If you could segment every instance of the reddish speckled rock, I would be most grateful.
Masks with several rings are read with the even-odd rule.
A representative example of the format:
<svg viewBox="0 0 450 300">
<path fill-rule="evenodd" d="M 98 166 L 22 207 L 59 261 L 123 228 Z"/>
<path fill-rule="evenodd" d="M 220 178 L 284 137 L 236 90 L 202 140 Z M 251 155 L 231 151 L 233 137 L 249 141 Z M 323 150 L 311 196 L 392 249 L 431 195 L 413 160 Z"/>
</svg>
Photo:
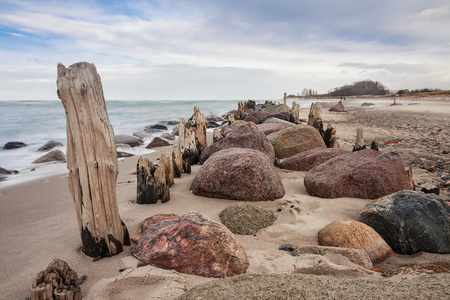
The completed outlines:
<svg viewBox="0 0 450 300">
<path fill-rule="evenodd" d="M 175 214 L 158 214 L 150 217 L 146 218 L 142 224 L 142 232 L 145 232 L 147 228 L 162 221 L 175 218 L 179 218 L 179 216 Z"/>
<path fill-rule="evenodd" d="M 339 103 L 333 106 L 329 109 L 329 111 L 340 112 L 345 112 L 345 110 L 344 106 L 342 102 L 339 102 Z"/>
<path fill-rule="evenodd" d="M 260 122 L 260 120 L 256 118 L 251 116 L 247 116 L 244 120 L 246 122 L 251 122 L 255 124 L 259 124 Z"/>
<path fill-rule="evenodd" d="M 324 246 L 351 248 L 363 250 L 368 254 L 371 260 L 374 265 L 379 263 L 390 257 L 396 255 L 391 248 L 377 232 L 372 228 L 363 223 L 349 219 L 344 218 L 331 223 L 318 232 L 318 241 L 319 245 Z"/>
<path fill-rule="evenodd" d="M 310 195 L 325 198 L 351 197 L 355 198 L 374 199 L 402 190 L 411 189 L 410 182 L 405 170 L 402 160 L 397 153 L 393 152 L 382 153 L 369 149 L 358 151 L 338 156 L 323 163 L 308 171 L 304 179 L 304 183 L 307 190 Z"/>
<path fill-rule="evenodd" d="M 269 140 L 272 144 L 274 148 L 276 157 L 281 159 L 295 155 L 295 154 L 319 147 L 323 148 L 327 148 L 323 139 L 318 130 L 311 126 L 307 125 L 299 124 L 300 125 L 293 126 L 277 132 L 272 133 L 267 136 Z"/>
<path fill-rule="evenodd" d="M 212 154 L 218 151 L 231 148 L 241 148 L 254 149 L 260 151 L 266 155 L 267 155 L 271 162 L 275 162 L 275 154 L 272 145 L 263 132 L 258 128 L 256 124 L 250 122 L 243 125 L 238 126 L 230 133 L 223 139 L 207 147 L 202 153 L 200 160 L 203 164 Z"/>
<path fill-rule="evenodd" d="M 155 137 L 146 147 L 148 149 L 153 148 L 167 146 L 171 144 L 167 141 L 159 137 Z"/>
<path fill-rule="evenodd" d="M 294 124 L 289 125 L 284 123 L 278 123 L 272 122 L 274 123 L 269 123 L 259 124 L 257 125 L 260 130 L 266 135 L 268 135 L 274 132 L 277 132 L 292 126 Z"/>
<path fill-rule="evenodd" d="M 198 212 L 191 212 L 178 218 L 168 219 L 150 226 L 141 237 L 138 242 L 133 253 L 137 257 L 145 263 L 152 264 L 167 269 L 173 269 L 179 272 L 207 277 L 227 277 L 245 273 L 249 265 L 247 256 L 243 248 L 231 232 L 222 224 L 212 221 Z"/>
<path fill-rule="evenodd" d="M 283 160 L 280 165 L 280 168 L 285 169 L 299 171 L 307 171 L 317 166 L 334 157 L 345 154 L 345 152 L 340 148 L 316 148 L 303 152 L 299 153 Z"/>
<path fill-rule="evenodd" d="M 265 154 L 259 151 L 251 149 L 235 148 L 229 148 L 215 153 L 207 160 L 197 174 L 192 183 L 190 188 L 194 194 L 207 197 L 239 200 L 254 201 L 274 200 L 283 197 L 285 191 L 280 177 L 271 162 Z"/>
</svg>

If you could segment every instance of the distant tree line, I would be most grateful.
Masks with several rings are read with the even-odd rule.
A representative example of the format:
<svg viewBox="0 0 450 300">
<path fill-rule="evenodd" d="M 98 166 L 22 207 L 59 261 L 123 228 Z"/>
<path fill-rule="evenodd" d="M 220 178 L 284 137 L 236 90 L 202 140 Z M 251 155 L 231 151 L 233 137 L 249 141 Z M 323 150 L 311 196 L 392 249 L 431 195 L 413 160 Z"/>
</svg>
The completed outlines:
<svg viewBox="0 0 450 300">
<path fill-rule="evenodd" d="M 337 87 L 332 91 L 329 92 L 328 95 L 333 96 L 348 96 L 371 95 L 385 95 L 389 93 L 389 89 L 384 85 L 377 81 L 367 80 L 363 80 L 365 81 L 360 81 L 356 82 L 351 85 L 345 85 L 341 87 Z"/>
<path fill-rule="evenodd" d="M 413 89 L 415 90 L 402 89 L 397 91 L 397 94 L 402 95 L 414 94 L 421 93 L 438 92 L 443 91 L 440 89 L 432 89 L 424 88 L 422 89 Z"/>
</svg>

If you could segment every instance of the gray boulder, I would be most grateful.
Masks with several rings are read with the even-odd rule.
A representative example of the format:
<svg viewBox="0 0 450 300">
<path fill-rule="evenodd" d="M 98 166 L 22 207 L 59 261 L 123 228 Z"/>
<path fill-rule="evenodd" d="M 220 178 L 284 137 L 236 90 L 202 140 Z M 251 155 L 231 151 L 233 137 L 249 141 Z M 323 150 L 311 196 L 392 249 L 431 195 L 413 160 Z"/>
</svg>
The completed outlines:
<svg viewBox="0 0 450 300">
<path fill-rule="evenodd" d="M 139 146 L 143 144 L 143 140 L 135 136 L 123 134 L 117 134 L 119 135 L 115 135 L 115 138 L 116 144 L 127 144 L 132 147 L 134 147 Z"/>
<path fill-rule="evenodd" d="M 424 194 L 420 192 L 408 191 L 400 191 L 394 194 L 388 195 L 366 205 L 360 215 L 360 221 L 370 226 L 376 230 L 391 247 L 395 252 L 403 254 L 413 254 L 422 251 L 434 253 L 450 254 L 450 206 L 441 198 L 433 194 Z"/>
<path fill-rule="evenodd" d="M 66 160 L 65 154 L 60 150 L 54 150 L 39 158 L 32 162 L 35 164 L 45 163 L 50 162 L 62 162 Z"/>
<path fill-rule="evenodd" d="M 63 146 L 64 145 L 60 142 L 56 141 L 48 141 L 47 143 L 38 149 L 38 151 L 48 151 L 54 148 L 55 147 Z"/>
<path fill-rule="evenodd" d="M 27 145 L 27 144 L 22 142 L 16 141 L 12 141 L 5 144 L 3 149 L 8 150 L 20 148 L 28 146 Z"/>
<path fill-rule="evenodd" d="M 277 132 L 272 133 L 267 136 L 269 140 L 272 144 L 275 152 L 276 157 L 281 159 L 295 155 L 295 154 L 319 147 L 326 148 L 326 146 L 321 135 L 313 126 L 300 124 L 282 130 Z"/>
</svg>

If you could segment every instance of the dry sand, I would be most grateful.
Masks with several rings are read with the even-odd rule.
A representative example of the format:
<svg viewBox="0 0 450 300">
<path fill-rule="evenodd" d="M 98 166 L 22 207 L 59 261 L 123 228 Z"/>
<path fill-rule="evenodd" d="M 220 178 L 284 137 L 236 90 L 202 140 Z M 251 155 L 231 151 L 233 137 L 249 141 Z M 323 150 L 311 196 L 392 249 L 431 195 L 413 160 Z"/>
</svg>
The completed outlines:
<svg viewBox="0 0 450 300">
<path fill-rule="evenodd" d="M 18 185 L 0 188 L 0 236 L 1 242 L 0 299 L 24 299 L 28 297 L 33 278 L 56 257 L 66 261 L 80 276 L 86 275 L 87 279 L 81 286 L 83 297 L 87 299 L 174 299 L 193 287 L 209 282 L 221 282 L 216 279 L 183 274 L 150 266 L 136 268 L 137 262 L 130 254 L 130 247 L 126 247 L 119 255 L 94 262 L 82 253 L 79 232 L 72 197 L 68 189 L 67 175 L 58 175 Z M 401 274 L 389 279 L 384 278 L 378 273 L 363 269 L 339 257 L 308 255 L 293 257 L 288 252 L 278 250 L 280 245 L 317 245 L 317 232 L 331 222 L 341 218 L 357 219 L 361 210 L 370 200 L 350 198 L 324 199 L 309 196 L 303 184 L 304 172 L 278 170 L 287 193 L 281 200 L 255 203 L 271 210 L 282 209 L 274 225 L 260 231 L 254 236 L 236 236 L 243 246 L 251 264 L 246 274 L 283 274 L 277 279 L 288 280 L 284 276 L 295 273 L 327 274 L 326 279 L 336 283 L 343 278 L 364 279 L 375 283 L 406 281 L 418 274 Z M 347 151 L 351 151 L 358 126 L 363 126 L 367 144 L 374 140 L 382 144 L 381 152 L 396 150 L 403 158 L 406 166 L 414 164 L 414 179 L 416 183 L 431 182 L 441 186 L 441 197 L 449 199 L 449 187 L 444 188 L 439 172 L 450 170 L 450 156 L 444 153 L 450 149 L 450 98 L 401 99 L 396 101 L 404 105 L 388 106 L 394 101 L 388 98 L 356 99 L 347 98 L 344 104 L 348 112 L 344 113 L 327 112 L 332 103 L 323 103 L 323 119 L 331 122 L 336 128 L 341 147 Z M 146 217 L 160 213 L 173 213 L 181 215 L 193 211 L 198 211 L 220 223 L 219 212 L 236 201 L 206 198 L 196 196 L 189 192 L 189 185 L 201 166 L 194 166 L 190 175 L 184 173 L 171 189 L 171 200 L 165 204 L 139 205 L 135 203 L 136 191 L 136 177 L 135 172 L 137 157 L 120 160 L 117 190 L 117 198 L 121 217 L 126 224 L 131 236 L 139 235 L 140 224 Z M 419 253 L 411 256 L 400 255 L 389 259 L 376 266 L 387 272 L 401 264 L 418 262 L 437 263 L 446 268 L 450 268 L 450 254 Z M 432 283 L 438 289 L 449 291 L 450 276 L 433 276 Z M 161 153 L 171 154 L 172 145 L 145 156 L 156 163 Z M 308 108 L 302 108 L 300 117 L 307 118 Z M 372 102 L 376 106 L 360 107 L 363 102 Z M 395 141 L 399 144 L 384 145 L 384 141 Z"/>
</svg>

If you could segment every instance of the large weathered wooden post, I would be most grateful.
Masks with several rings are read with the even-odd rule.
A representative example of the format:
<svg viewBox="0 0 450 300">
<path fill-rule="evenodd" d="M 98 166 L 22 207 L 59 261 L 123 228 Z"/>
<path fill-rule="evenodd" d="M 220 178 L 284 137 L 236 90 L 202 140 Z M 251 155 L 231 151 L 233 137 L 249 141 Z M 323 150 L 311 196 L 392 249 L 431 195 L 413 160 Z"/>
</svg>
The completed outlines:
<svg viewBox="0 0 450 300">
<path fill-rule="evenodd" d="M 129 235 L 126 227 L 119 216 L 116 194 L 116 182 L 118 173 L 117 152 L 113 130 L 108 117 L 100 78 L 94 65 L 86 62 L 73 64 L 68 69 L 60 63 L 57 68 L 57 77 L 58 96 L 61 100 L 65 108 L 67 129 L 67 166 L 69 170 L 69 187 L 73 196 L 81 235 L 83 252 L 87 255 L 93 257 L 103 257 L 118 254 L 123 250 L 122 245 L 130 245 Z"/>
</svg>

